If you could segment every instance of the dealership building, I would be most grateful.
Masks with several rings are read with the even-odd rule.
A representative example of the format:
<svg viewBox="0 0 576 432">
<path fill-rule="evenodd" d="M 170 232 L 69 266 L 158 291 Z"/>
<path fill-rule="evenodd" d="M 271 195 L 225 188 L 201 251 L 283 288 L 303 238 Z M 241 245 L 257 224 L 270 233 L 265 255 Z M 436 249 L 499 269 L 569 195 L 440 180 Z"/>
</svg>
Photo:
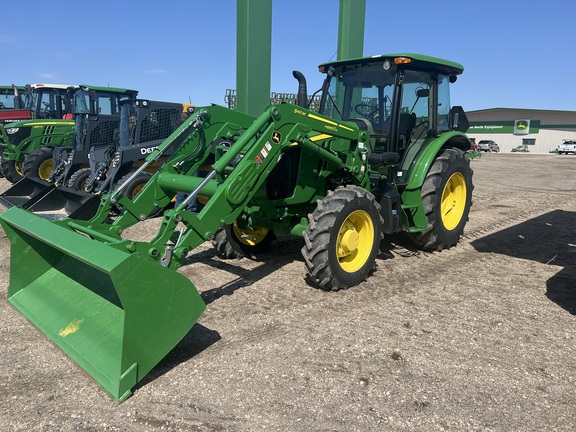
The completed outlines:
<svg viewBox="0 0 576 432">
<path fill-rule="evenodd" d="M 465 112 L 471 125 L 466 134 L 477 143 L 481 140 L 494 140 L 499 146 L 501 152 L 509 152 L 518 146 L 526 145 L 530 153 L 548 153 L 556 149 L 565 140 L 576 140 L 576 111 L 537 110 L 532 109 L 496 108 Z"/>
</svg>

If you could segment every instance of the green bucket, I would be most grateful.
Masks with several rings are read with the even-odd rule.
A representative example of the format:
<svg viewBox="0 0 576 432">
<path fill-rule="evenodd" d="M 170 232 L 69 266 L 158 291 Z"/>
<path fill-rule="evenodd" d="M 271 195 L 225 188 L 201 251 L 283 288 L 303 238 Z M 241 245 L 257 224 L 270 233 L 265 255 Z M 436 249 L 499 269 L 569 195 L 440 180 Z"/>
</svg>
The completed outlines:
<svg viewBox="0 0 576 432">
<path fill-rule="evenodd" d="M 0 222 L 11 242 L 10 273 L 8 300 L 14 306 L 68 355 L 117 401 L 124 401 L 131 393 L 131 389 L 164 358 L 187 333 L 205 310 L 205 305 L 195 286 L 184 276 L 144 256 L 118 250 L 14 206 L 0 216 Z"/>
</svg>

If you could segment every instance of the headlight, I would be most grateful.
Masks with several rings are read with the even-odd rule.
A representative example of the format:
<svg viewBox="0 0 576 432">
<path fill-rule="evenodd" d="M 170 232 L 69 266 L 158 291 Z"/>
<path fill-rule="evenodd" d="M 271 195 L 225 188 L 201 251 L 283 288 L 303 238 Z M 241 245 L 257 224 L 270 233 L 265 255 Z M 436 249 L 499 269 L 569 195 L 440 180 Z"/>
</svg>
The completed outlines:
<svg viewBox="0 0 576 432">
<path fill-rule="evenodd" d="M 6 128 L 6 133 L 11 135 L 14 134 L 19 131 L 19 128 Z"/>
</svg>

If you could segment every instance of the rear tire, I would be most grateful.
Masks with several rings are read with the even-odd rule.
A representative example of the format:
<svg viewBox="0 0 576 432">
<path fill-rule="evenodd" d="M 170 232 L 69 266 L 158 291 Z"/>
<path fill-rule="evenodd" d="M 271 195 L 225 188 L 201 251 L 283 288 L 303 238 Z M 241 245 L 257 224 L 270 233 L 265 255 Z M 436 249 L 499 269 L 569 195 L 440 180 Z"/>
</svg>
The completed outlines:
<svg viewBox="0 0 576 432">
<path fill-rule="evenodd" d="M 21 161 L 11 160 L 6 160 L 2 159 L 1 165 L 1 169 L 3 174 L 6 179 L 12 183 L 15 183 L 24 178 L 23 176 L 22 165 Z"/>
<path fill-rule="evenodd" d="M 473 188 L 472 178 L 473 172 L 470 166 L 470 161 L 461 150 L 454 148 L 448 148 L 439 153 L 426 176 L 421 191 L 425 214 L 428 222 L 428 229 L 418 233 L 408 233 L 410 240 L 421 249 L 429 251 L 439 251 L 454 246 L 463 234 L 464 228 L 468 219 L 470 208 L 472 204 L 471 200 Z"/>
<path fill-rule="evenodd" d="M 132 200 L 140 191 L 153 175 L 149 173 L 144 171 L 139 173 L 135 178 L 131 180 L 129 184 L 122 189 L 122 194 Z M 129 173 L 121 178 L 118 182 L 117 187 L 118 187 L 126 183 L 133 173 Z"/>
<path fill-rule="evenodd" d="M 254 255 L 266 252 L 269 249 L 270 245 L 276 238 L 272 230 L 262 227 L 253 231 L 240 229 L 236 223 L 227 225 L 217 230 L 212 241 L 213 246 L 217 251 L 219 257 L 226 259 L 238 259 L 248 255 Z"/>
<path fill-rule="evenodd" d="M 144 171 L 140 173 L 133 179 L 122 189 L 121 193 L 125 196 L 132 200 L 133 200 L 151 178 L 152 174 L 148 172 Z M 155 207 L 150 213 L 147 217 L 152 218 L 158 216 L 164 212 L 164 208 L 160 207 Z M 124 176 L 119 180 L 117 184 L 113 189 L 116 189 L 122 185 L 124 185 L 132 175 L 134 173 L 129 173 Z"/>
<path fill-rule="evenodd" d="M 379 253 L 379 246 L 383 237 L 382 228 L 384 222 L 380 212 L 380 206 L 370 192 L 358 186 L 348 185 L 329 192 L 323 200 L 319 202 L 315 211 L 308 215 L 309 225 L 303 235 L 305 242 L 302 252 L 310 279 L 323 290 L 338 291 L 358 284 L 366 279 L 376 266 L 376 258 Z"/>
<path fill-rule="evenodd" d="M 36 180 L 40 180 L 47 181 L 53 169 L 53 149 L 46 147 L 42 147 L 33 151 L 26 156 L 22 165 L 24 176 Z"/>
</svg>

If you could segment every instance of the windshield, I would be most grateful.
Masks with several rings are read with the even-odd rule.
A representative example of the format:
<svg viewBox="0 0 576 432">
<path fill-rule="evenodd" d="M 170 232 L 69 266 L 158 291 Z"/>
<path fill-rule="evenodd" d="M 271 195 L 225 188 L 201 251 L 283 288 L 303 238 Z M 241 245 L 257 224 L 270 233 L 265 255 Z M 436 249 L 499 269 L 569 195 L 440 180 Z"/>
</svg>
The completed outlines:
<svg viewBox="0 0 576 432">
<path fill-rule="evenodd" d="M 394 75 L 384 70 L 381 64 L 375 65 L 362 65 L 337 73 L 331 81 L 326 102 L 322 113 L 331 117 L 344 119 L 363 118 L 369 120 L 375 130 L 384 130 L 391 112 L 391 104 L 394 87 Z"/>
<path fill-rule="evenodd" d="M 64 113 L 66 113 L 66 98 L 61 96 L 61 90 L 55 89 L 42 88 L 40 89 L 35 89 L 31 98 L 31 107 L 35 107 L 37 119 L 50 119 L 61 118 Z"/>
<path fill-rule="evenodd" d="M 100 91 L 86 91 L 79 89 L 75 92 L 74 99 L 73 113 L 85 113 L 107 115 L 118 115 L 120 111 L 119 103 L 123 100 L 127 100 L 131 99 L 128 95 L 118 94 L 112 92 Z"/>
<path fill-rule="evenodd" d="M 74 97 L 73 112 L 76 113 L 90 113 L 90 97 L 89 93 L 78 89 L 75 93 Z"/>
<path fill-rule="evenodd" d="M 14 89 L 3 89 L 0 94 L 0 109 L 16 109 L 16 98 L 14 94 Z M 23 91 L 20 91 L 20 98 L 22 102 L 20 109 L 30 109 L 31 104 L 31 100 L 30 96 Z"/>
</svg>

